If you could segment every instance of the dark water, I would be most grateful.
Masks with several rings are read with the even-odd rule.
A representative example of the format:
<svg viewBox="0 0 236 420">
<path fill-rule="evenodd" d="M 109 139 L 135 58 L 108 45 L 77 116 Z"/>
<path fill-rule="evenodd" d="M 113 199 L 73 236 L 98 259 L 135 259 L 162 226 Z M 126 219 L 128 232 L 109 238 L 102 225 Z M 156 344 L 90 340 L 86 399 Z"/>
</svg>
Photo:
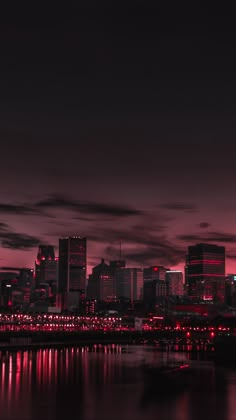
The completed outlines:
<svg viewBox="0 0 236 420">
<path fill-rule="evenodd" d="M 4 420 L 66 420 L 80 419 L 89 420 L 124 420 L 129 419 L 140 420 L 144 419 L 167 420 L 236 420 L 236 370 L 228 368 L 216 368 L 213 362 L 188 360 L 189 354 L 156 352 L 155 348 L 143 346 L 130 346 L 111 345 L 77 348 L 49 349 L 0 353 L 0 417 Z M 160 398 L 155 390 L 155 384 L 152 383 L 153 392 L 148 390 L 144 381 L 143 364 L 158 365 L 173 363 L 173 361 L 190 364 L 198 374 L 191 379 L 194 385 L 175 394 L 171 393 Z"/>
</svg>

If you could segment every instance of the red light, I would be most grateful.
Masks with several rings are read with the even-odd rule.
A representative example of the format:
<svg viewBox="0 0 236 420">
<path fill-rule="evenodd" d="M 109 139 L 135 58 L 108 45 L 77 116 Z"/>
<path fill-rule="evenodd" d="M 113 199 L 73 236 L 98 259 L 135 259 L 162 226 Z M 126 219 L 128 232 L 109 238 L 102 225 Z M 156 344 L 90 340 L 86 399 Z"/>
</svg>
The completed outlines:
<svg viewBox="0 0 236 420">
<path fill-rule="evenodd" d="M 214 337 L 215 335 L 214 331 L 213 333 L 212 331 L 210 334 L 211 337 Z"/>
<path fill-rule="evenodd" d="M 225 277 L 225 275 L 221 274 L 214 274 L 203 273 L 199 274 L 188 274 L 189 277 L 202 277 L 200 276 L 209 277 Z"/>
<path fill-rule="evenodd" d="M 208 259 L 210 260 L 204 259 L 206 260 L 194 260 L 190 261 L 189 265 L 200 264 L 212 264 L 219 265 L 223 263 L 223 261 L 221 260 L 215 260 L 211 259 L 213 260 Z"/>
<path fill-rule="evenodd" d="M 183 364 L 185 365 L 181 365 L 180 368 L 181 369 L 189 368 L 189 365 L 187 364 Z"/>
<path fill-rule="evenodd" d="M 158 267 L 153 267 L 153 271 L 158 271 Z"/>
<path fill-rule="evenodd" d="M 188 337 L 190 337 L 190 332 L 187 332 L 186 335 Z"/>
</svg>

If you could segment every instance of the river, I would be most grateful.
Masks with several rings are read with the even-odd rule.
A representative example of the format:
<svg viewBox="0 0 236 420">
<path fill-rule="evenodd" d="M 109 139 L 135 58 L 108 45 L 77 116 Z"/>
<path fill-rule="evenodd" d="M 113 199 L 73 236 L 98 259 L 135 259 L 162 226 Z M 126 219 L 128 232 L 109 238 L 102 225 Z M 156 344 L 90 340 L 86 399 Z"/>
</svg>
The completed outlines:
<svg viewBox="0 0 236 420">
<path fill-rule="evenodd" d="M 213 361 L 190 360 L 191 354 L 186 353 L 157 352 L 154 346 L 114 345 L 94 345 L 89 347 L 71 347 L 59 349 L 52 349 L 24 350 L 0 352 L 0 415 L 3 420 L 122 420 L 130 419 L 139 420 L 236 420 L 236 369 L 230 368 L 216 367 Z M 156 366 L 167 365 L 171 363 L 189 364 L 199 374 L 191 379 L 197 386 L 185 389 L 175 394 L 171 393 L 160 398 L 157 392 L 147 392 L 143 371 L 143 365 Z"/>
</svg>

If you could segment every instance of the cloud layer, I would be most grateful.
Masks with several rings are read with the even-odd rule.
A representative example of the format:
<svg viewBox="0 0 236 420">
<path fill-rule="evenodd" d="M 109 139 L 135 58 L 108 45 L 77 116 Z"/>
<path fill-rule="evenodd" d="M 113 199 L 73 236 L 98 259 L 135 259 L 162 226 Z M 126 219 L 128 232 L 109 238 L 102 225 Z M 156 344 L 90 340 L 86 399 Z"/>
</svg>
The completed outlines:
<svg viewBox="0 0 236 420">
<path fill-rule="evenodd" d="M 167 210 L 180 211 L 188 213 L 198 212 L 198 209 L 196 205 L 192 203 L 182 202 L 167 202 L 169 203 L 164 203 L 159 206 L 161 208 Z"/>
<path fill-rule="evenodd" d="M 222 243 L 235 243 L 236 241 L 236 234 L 232 234 L 224 232 L 218 232 L 213 231 L 209 232 L 200 234 L 185 234 L 177 235 L 176 238 L 177 239 L 181 241 L 195 243 L 207 242 Z"/>
<path fill-rule="evenodd" d="M 35 208 L 38 209 L 42 208 L 49 209 L 66 209 L 88 215 L 90 214 L 99 216 L 100 215 L 115 217 L 125 217 L 141 215 L 143 213 L 140 211 L 132 208 L 128 206 L 120 206 L 111 204 L 103 203 L 91 202 L 79 201 L 68 198 L 64 196 L 52 195 L 48 197 L 35 203 Z"/>
<path fill-rule="evenodd" d="M 0 223 L 0 242 L 2 247 L 5 248 L 17 250 L 29 250 L 39 245 L 41 239 L 35 236 L 24 233 L 15 232 L 5 223 Z"/>
<path fill-rule="evenodd" d="M 9 250 L 22 251 L 32 251 L 36 256 L 36 247 L 41 243 L 52 243 L 57 249 L 59 237 L 80 234 L 88 238 L 88 262 L 91 266 L 102 257 L 109 259 L 118 259 L 121 245 L 122 256 L 126 261 L 128 266 L 149 266 L 155 264 L 160 264 L 170 268 L 184 263 L 188 245 L 203 242 L 218 243 L 229 246 L 228 256 L 231 260 L 235 258 L 235 253 L 232 247 L 236 240 L 236 234 L 222 231 L 210 230 L 212 223 L 197 220 L 198 216 L 198 209 L 193 203 L 181 202 L 175 202 L 160 204 L 148 210 L 139 209 L 122 203 L 118 205 L 111 202 L 98 202 L 73 199 L 65 195 L 51 194 L 36 201 L 20 203 L 0 203 L 0 213 L 4 218 L 0 223 L 0 239 L 1 247 Z M 186 213 L 193 213 L 192 217 L 196 219 L 190 230 L 185 224 Z"/>
</svg>

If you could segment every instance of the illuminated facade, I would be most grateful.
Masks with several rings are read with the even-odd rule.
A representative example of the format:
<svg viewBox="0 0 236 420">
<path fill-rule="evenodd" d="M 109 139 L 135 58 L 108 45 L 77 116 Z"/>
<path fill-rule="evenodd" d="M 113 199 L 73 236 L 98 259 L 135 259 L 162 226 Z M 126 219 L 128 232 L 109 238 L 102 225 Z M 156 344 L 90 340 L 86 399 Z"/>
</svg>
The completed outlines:
<svg viewBox="0 0 236 420">
<path fill-rule="evenodd" d="M 187 295 L 192 298 L 205 301 L 224 302 L 225 296 L 225 249 L 224 247 L 211 244 L 196 244 L 196 245 L 188 247 L 188 253 L 186 258 L 185 279 Z"/>
<path fill-rule="evenodd" d="M 81 297 L 85 295 L 86 282 L 87 252 L 87 239 L 76 236 L 64 238 L 59 239 L 59 280 L 58 284 L 59 294 L 61 297 L 61 305 L 62 309 L 66 310 L 78 309 Z"/>
<path fill-rule="evenodd" d="M 226 305 L 236 308 L 236 274 L 228 274 L 226 278 L 225 289 L 225 301 Z"/>
<path fill-rule="evenodd" d="M 34 274 L 34 270 L 32 269 L 21 269 L 19 273 L 19 286 L 22 293 L 22 297 L 23 305 L 28 305 L 30 302 L 31 297 L 33 289 L 34 289 L 34 280 L 33 278 Z M 16 304 L 16 298 L 15 296 L 14 301 Z"/>
<path fill-rule="evenodd" d="M 39 245 L 38 251 L 37 258 L 35 262 L 35 266 L 36 286 L 40 288 L 40 284 L 44 284 L 47 285 L 48 293 L 49 297 L 55 300 L 56 299 L 58 280 L 58 258 L 55 258 L 54 247 L 50 245 Z"/>
<path fill-rule="evenodd" d="M 143 272 L 144 274 L 144 282 L 154 280 L 161 280 L 165 281 L 166 274 L 166 270 L 167 271 L 171 269 L 161 266 L 152 266 L 148 268 L 144 268 Z"/>
<path fill-rule="evenodd" d="M 169 270 L 167 271 L 166 272 L 166 279 L 168 294 L 168 296 L 183 296 L 183 274 L 181 271 L 175 270 Z"/>
</svg>

